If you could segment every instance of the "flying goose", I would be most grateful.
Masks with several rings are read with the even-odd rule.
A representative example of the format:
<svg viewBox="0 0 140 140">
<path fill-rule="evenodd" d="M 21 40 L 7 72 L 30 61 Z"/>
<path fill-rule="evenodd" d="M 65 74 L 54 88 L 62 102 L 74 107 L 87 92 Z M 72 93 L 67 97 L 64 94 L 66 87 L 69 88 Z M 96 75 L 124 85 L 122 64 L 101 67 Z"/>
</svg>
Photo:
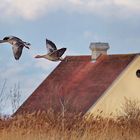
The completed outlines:
<svg viewBox="0 0 140 140">
<path fill-rule="evenodd" d="M 11 44 L 12 46 L 13 53 L 16 60 L 18 60 L 20 57 L 22 53 L 22 51 L 24 47 L 28 49 L 30 48 L 28 47 L 32 44 L 23 41 L 19 38 L 14 36 L 7 36 L 2 39 L 4 40 L 0 40 L 0 43 L 7 43 L 7 42 Z"/>
<path fill-rule="evenodd" d="M 38 55 L 34 57 L 37 58 L 43 58 L 47 59 L 51 61 L 61 61 L 64 59 L 60 56 L 62 56 L 66 50 L 66 48 L 57 49 L 56 45 L 51 41 L 47 39 L 46 40 L 46 46 L 48 53 L 44 55 Z"/>
</svg>

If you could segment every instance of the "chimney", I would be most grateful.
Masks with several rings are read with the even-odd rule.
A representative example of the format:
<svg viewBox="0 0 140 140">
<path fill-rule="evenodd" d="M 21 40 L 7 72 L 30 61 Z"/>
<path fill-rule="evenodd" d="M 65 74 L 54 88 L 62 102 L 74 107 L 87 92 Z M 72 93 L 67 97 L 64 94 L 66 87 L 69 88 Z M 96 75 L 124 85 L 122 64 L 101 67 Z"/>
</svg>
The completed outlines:
<svg viewBox="0 0 140 140">
<path fill-rule="evenodd" d="M 101 54 L 107 54 L 107 50 L 110 48 L 108 43 L 94 42 L 95 43 L 90 43 L 89 49 L 90 48 L 92 52 L 92 57 L 91 55 L 92 61 L 96 61 Z"/>
</svg>

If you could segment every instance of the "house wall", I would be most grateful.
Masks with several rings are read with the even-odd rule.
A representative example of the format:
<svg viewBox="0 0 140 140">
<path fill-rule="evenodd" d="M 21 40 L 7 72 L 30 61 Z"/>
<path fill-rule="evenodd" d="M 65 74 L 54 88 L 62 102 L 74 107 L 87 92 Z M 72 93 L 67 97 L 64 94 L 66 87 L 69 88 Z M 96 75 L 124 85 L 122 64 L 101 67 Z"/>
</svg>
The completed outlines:
<svg viewBox="0 0 140 140">
<path fill-rule="evenodd" d="M 139 79 L 136 75 L 136 72 L 139 68 L 140 70 L 140 56 L 137 56 L 128 66 L 114 82 L 105 92 L 101 98 L 91 107 L 87 113 L 98 114 L 99 114 L 102 116 L 114 116 L 112 117 L 119 115 L 119 114 L 121 110 L 125 100 L 124 98 L 126 97 L 127 99 L 136 100 L 136 99 L 140 101 L 140 77 Z M 104 111 L 101 113 L 99 112 Z M 111 114 L 113 115 L 110 115 Z"/>
</svg>

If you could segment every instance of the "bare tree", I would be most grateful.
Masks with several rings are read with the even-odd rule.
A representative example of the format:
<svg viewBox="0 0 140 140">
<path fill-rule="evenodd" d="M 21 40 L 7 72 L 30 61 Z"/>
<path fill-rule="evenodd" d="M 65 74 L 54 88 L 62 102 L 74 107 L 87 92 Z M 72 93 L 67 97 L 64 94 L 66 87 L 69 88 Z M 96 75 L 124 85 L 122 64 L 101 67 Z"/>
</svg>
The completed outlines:
<svg viewBox="0 0 140 140">
<path fill-rule="evenodd" d="M 19 93 L 21 93 L 20 89 L 20 85 L 19 83 L 14 85 L 10 90 L 10 91 L 9 93 L 9 88 L 7 88 L 7 80 L 5 79 L 1 87 L 0 88 L 0 116 L 1 116 L 5 115 L 2 113 L 6 107 L 8 107 L 12 108 L 12 113 L 14 113 L 17 109 L 19 107 L 20 103 L 21 94 Z"/>
<path fill-rule="evenodd" d="M 69 104 L 70 98 L 65 98 L 67 97 L 62 96 L 59 94 L 58 93 L 58 97 L 61 107 L 62 123 L 61 121 L 62 125 L 62 131 L 65 136 L 65 129 L 66 125 L 65 127 L 66 119 L 66 117 L 69 117 L 67 116 L 66 115 L 66 111 L 67 112 L 69 108 Z M 62 140 L 65 138 L 63 137 L 62 137 Z M 63 89 L 63 88 L 62 87 L 62 89 Z"/>
<path fill-rule="evenodd" d="M 64 99 L 60 96 L 59 99 L 62 109 L 62 115 L 63 119 L 65 116 L 65 109 L 66 111 L 65 104 L 66 104 Z"/>
<path fill-rule="evenodd" d="M 7 90 L 6 83 L 7 85 L 7 80 L 5 79 L 2 86 L 0 93 L 0 116 L 2 116 L 2 108 L 4 108 L 6 104 L 7 99 L 8 101 L 9 96 L 10 95 L 6 94 L 6 88 Z"/>
<path fill-rule="evenodd" d="M 10 98 L 11 96 L 10 100 L 11 98 L 12 112 L 14 113 L 16 111 L 20 104 L 21 93 L 20 88 L 20 84 L 18 83 L 19 84 L 15 84 L 13 88 L 10 89 Z"/>
</svg>

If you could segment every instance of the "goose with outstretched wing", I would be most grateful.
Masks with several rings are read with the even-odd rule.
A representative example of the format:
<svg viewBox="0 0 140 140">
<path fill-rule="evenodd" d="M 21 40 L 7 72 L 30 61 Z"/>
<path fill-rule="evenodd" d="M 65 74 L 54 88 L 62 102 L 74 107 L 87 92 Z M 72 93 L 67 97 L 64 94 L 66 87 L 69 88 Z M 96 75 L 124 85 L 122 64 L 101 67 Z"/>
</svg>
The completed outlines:
<svg viewBox="0 0 140 140">
<path fill-rule="evenodd" d="M 20 56 L 21 58 L 22 51 L 24 47 L 28 49 L 29 49 L 29 47 L 31 44 L 20 39 L 20 38 L 13 36 L 7 36 L 2 39 L 4 40 L 0 40 L 0 43 L 10 43 L 12 46 L 13 53 L 16 60 L 19 60 Z"/>
<path fill-rule="evenodd" d="M 56 45 L 51 41 L 47 39 L 46 40 L 46 45 L 48 52 L 47 54 L 43 55 L 38 55 L 34 57 L 37 58 L 43 58 L 47 59 L 51 61 L 61 61 L 64 59 L 60 56 L 62 56 L 66 50 L 66 48 L 57 49 Z"/>
</svg>

